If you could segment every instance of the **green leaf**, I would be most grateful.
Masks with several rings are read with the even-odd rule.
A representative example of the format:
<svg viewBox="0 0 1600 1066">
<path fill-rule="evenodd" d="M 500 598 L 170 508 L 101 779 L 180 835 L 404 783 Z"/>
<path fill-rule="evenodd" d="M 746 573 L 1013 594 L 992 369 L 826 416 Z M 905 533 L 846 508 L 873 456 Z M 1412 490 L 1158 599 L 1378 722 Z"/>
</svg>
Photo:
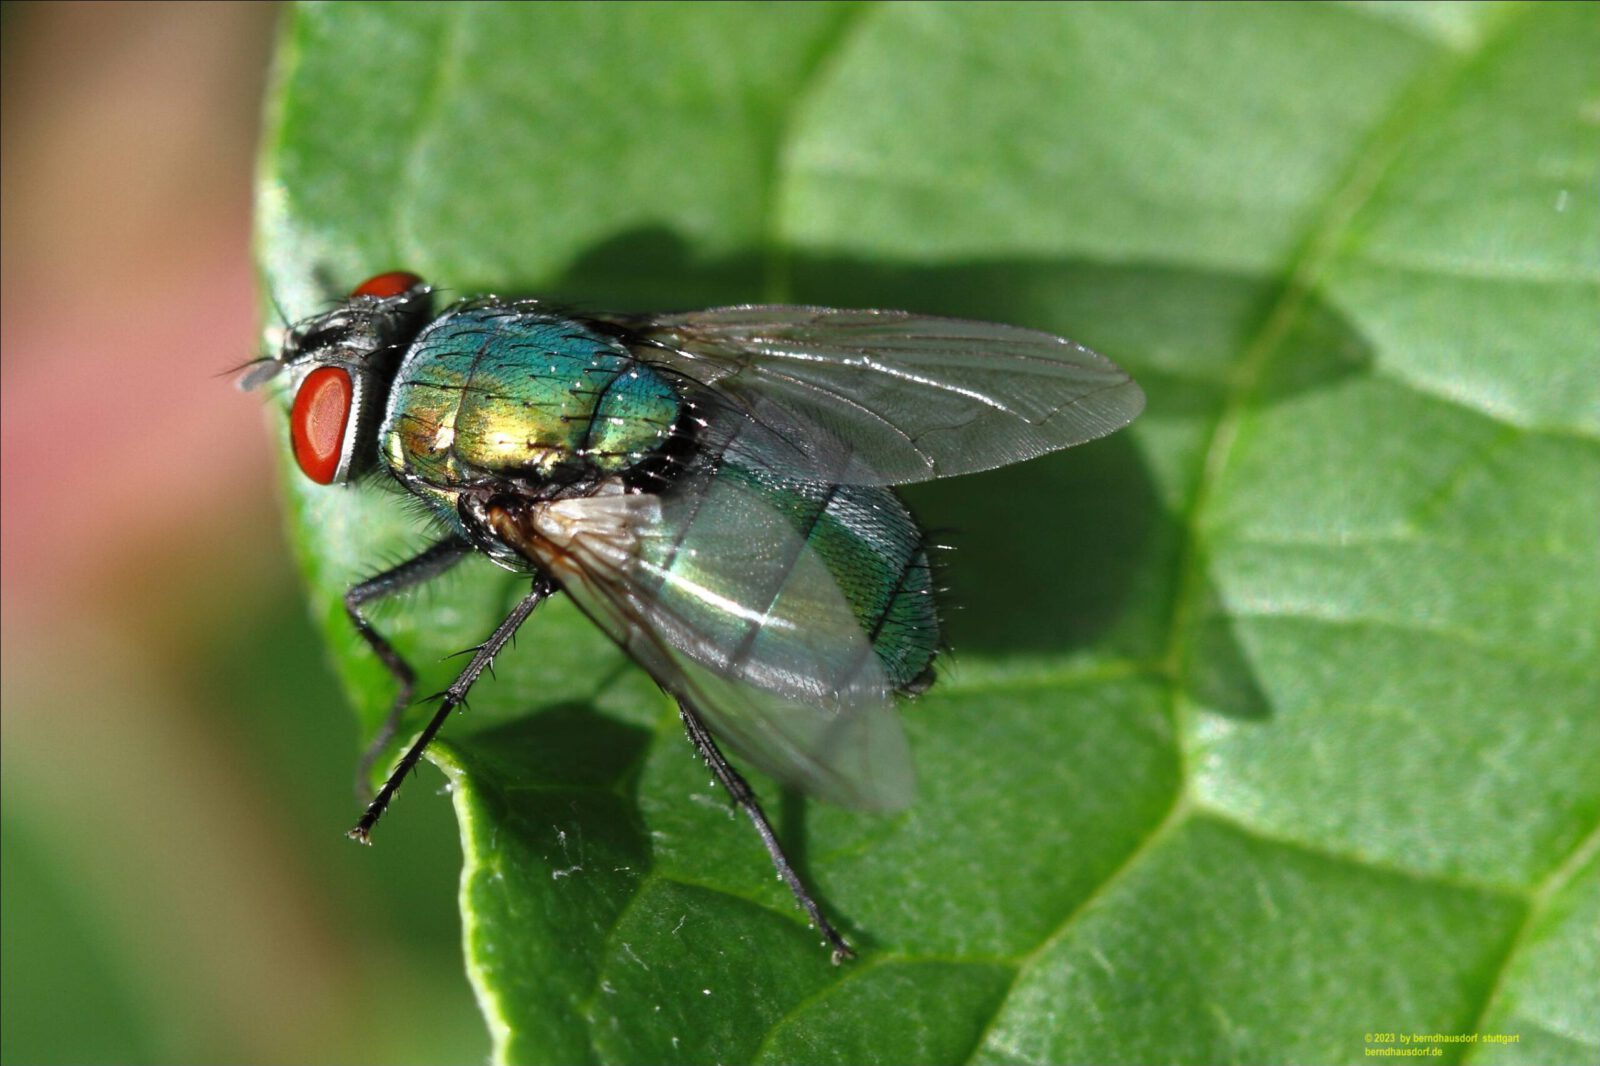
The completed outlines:
<svg viewBox="0 0 1600 1066">
<path fill-rule="evenodd" d="M 1065 332 L 1114 357 L 1146 387 L 1150 409 L 1130 431 L 1069 453 L 907 494 L 950 553 L 949 655 L 936 688 L 903 712 L 921 773 L 919 803 L 892 820 L 825 809 L 756 781 L 793 856 L 863 955 L 836 969 L 698 763 L 663 698 L 564 602 L 542 608 L 430 754 L 448 773 L 463 834 L 466 961 L 503 1062 L 1346 1061 L 1439 1033 L 1442 1061 L 1572 1061 L 1600 1055 L 1600 310 L 1600 11 L 1590 5 L 684 5 L 303 5 L 287 21 L 262 171 L 259 246 L 267 282 L 293 316 L 376 271 L 407 267 L 454 292 L 515 291 L 638 310 L 769 299 L 918 309 Z M 341 618 L 345 585 L 426 539 L 394 493 L 316 489 L 290 474 L 288 495 L 314 600 L 366 730 L 376 727 L 393 687 Z M 452 674 L 442 657 L 483 638 L 519 590 L 475 560 L 384 614 L 382 624 L 437 688 Z M 435 799 L 410 789 L 388 817 Z"/>
</svg>

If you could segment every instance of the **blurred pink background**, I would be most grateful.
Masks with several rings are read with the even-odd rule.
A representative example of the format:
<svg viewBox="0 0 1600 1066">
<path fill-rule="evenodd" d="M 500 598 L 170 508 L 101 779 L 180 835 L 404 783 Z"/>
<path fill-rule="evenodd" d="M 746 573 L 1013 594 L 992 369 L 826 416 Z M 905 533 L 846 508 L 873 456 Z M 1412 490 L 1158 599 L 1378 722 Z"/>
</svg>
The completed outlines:
<svg viewBox="0 0 1600 1066">
<path fill-rule="evenodd" d="M 455 868 L 447 813 L 370 852 L 343 844 L 355 733 L 309 630 L 285 544 L 261 399 L 239 393 L 225 372 L 257 354 L 255 289 L 249 253 L 251 172 L 276 9 L 270 4 L 174 4 L 8 4 L 3 11 L 3 239 L 0 243 L 0 460 L 3 464 L 0 603 L 5 861 L 3 1039 L 7 1061 L 460 1061 L 482 1058 L 488 1048 L 461 972 L 452 903 Z"/>
</svg>

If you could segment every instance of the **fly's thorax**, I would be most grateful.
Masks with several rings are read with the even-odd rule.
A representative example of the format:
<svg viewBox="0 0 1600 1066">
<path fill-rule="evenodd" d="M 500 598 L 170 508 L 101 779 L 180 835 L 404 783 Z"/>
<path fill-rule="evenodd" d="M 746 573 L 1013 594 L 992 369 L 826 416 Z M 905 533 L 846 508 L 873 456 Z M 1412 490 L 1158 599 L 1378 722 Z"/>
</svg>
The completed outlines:
<svg viewBox="0 0 1600 1066">
<path fill-rule="evenodd" d="M 405 356 L 391 389 L 381 443 L 385 460 L 403 480 L 448 489 L 508 480 L 522 485 L 567 484 L 616 474 L 646 459 L 671 437 L 683 403 L 670 382 L 613 340 L 572 319 L 515 307 L 471 307 L 441 316 L 420 335 Z"/>
</svg>

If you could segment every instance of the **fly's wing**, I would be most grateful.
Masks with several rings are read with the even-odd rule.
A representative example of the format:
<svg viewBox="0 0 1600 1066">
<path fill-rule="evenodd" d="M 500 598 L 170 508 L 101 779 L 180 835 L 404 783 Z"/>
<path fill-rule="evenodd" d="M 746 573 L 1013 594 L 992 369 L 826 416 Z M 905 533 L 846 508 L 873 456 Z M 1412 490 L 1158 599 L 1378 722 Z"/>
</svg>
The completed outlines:
<svg viewBox="0 0 1600 1066">
<path fill-rule="evenodd" d="M 1083 346 L 1051 334 L 1003 325 L 890 311 L 761 305 L 715 309 L 672 316 L 611 319 L 628 336 L 636 355 L 701 384 L 801 452 L 789 468 L 810 477 L 856 484 L 907 483 L 991 469 L 1105 436 L 1132 421 L 1144 408 L 1144 394 L 1128 375 L 1110 361 Z"/>
<path fill-rule="evenodd" d="M 708 470 L 687 477 L 683 486 L 663 496 L 609 492 L 593 497 L 489 509 L 491 529 L 559 582 L 581 609 L 640 664 L 664 690 L 694 707 L 714 734 L 739 756 L 777 778 L 826 801 L 858 809 L 895 810 L 909 803 L 913 786 L 909 752 L 893 707 L 891 685 L 861 625 L 831 575 L 797 528 L 757 490 Z"/>
</svg>

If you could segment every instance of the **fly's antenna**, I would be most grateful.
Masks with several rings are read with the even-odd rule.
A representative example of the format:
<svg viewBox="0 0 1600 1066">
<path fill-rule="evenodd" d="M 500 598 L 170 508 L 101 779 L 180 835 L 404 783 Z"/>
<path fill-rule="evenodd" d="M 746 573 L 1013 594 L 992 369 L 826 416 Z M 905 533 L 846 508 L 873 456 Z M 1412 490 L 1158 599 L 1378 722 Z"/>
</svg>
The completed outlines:
<svg viewBox="0 0 1600 1066">
<path fill-rule="evenodd" d="M 276 376 L 282 365 L 276 353 L 264 352 L 261 356 L 223 372 L 221 376 L 231 376 L 243 373 L 237 380 L 237 387 L 242 391 L 250 391 Z M 269 280 L 266 285 L 269 302 L 281 325 L 268 328 L 268 333 L 275 338 L 281 338 L 293 327 Z"/>
<path fill-rule="evenodd" d="M 226 371 L 217 376 L 230 376 L 244 372 L 237 380 L 237 386 L 240 391 L 251 391 L 275 377 L 282 369 L 282 365 L 274 356 L 264 356 Z"/>
</svg>

